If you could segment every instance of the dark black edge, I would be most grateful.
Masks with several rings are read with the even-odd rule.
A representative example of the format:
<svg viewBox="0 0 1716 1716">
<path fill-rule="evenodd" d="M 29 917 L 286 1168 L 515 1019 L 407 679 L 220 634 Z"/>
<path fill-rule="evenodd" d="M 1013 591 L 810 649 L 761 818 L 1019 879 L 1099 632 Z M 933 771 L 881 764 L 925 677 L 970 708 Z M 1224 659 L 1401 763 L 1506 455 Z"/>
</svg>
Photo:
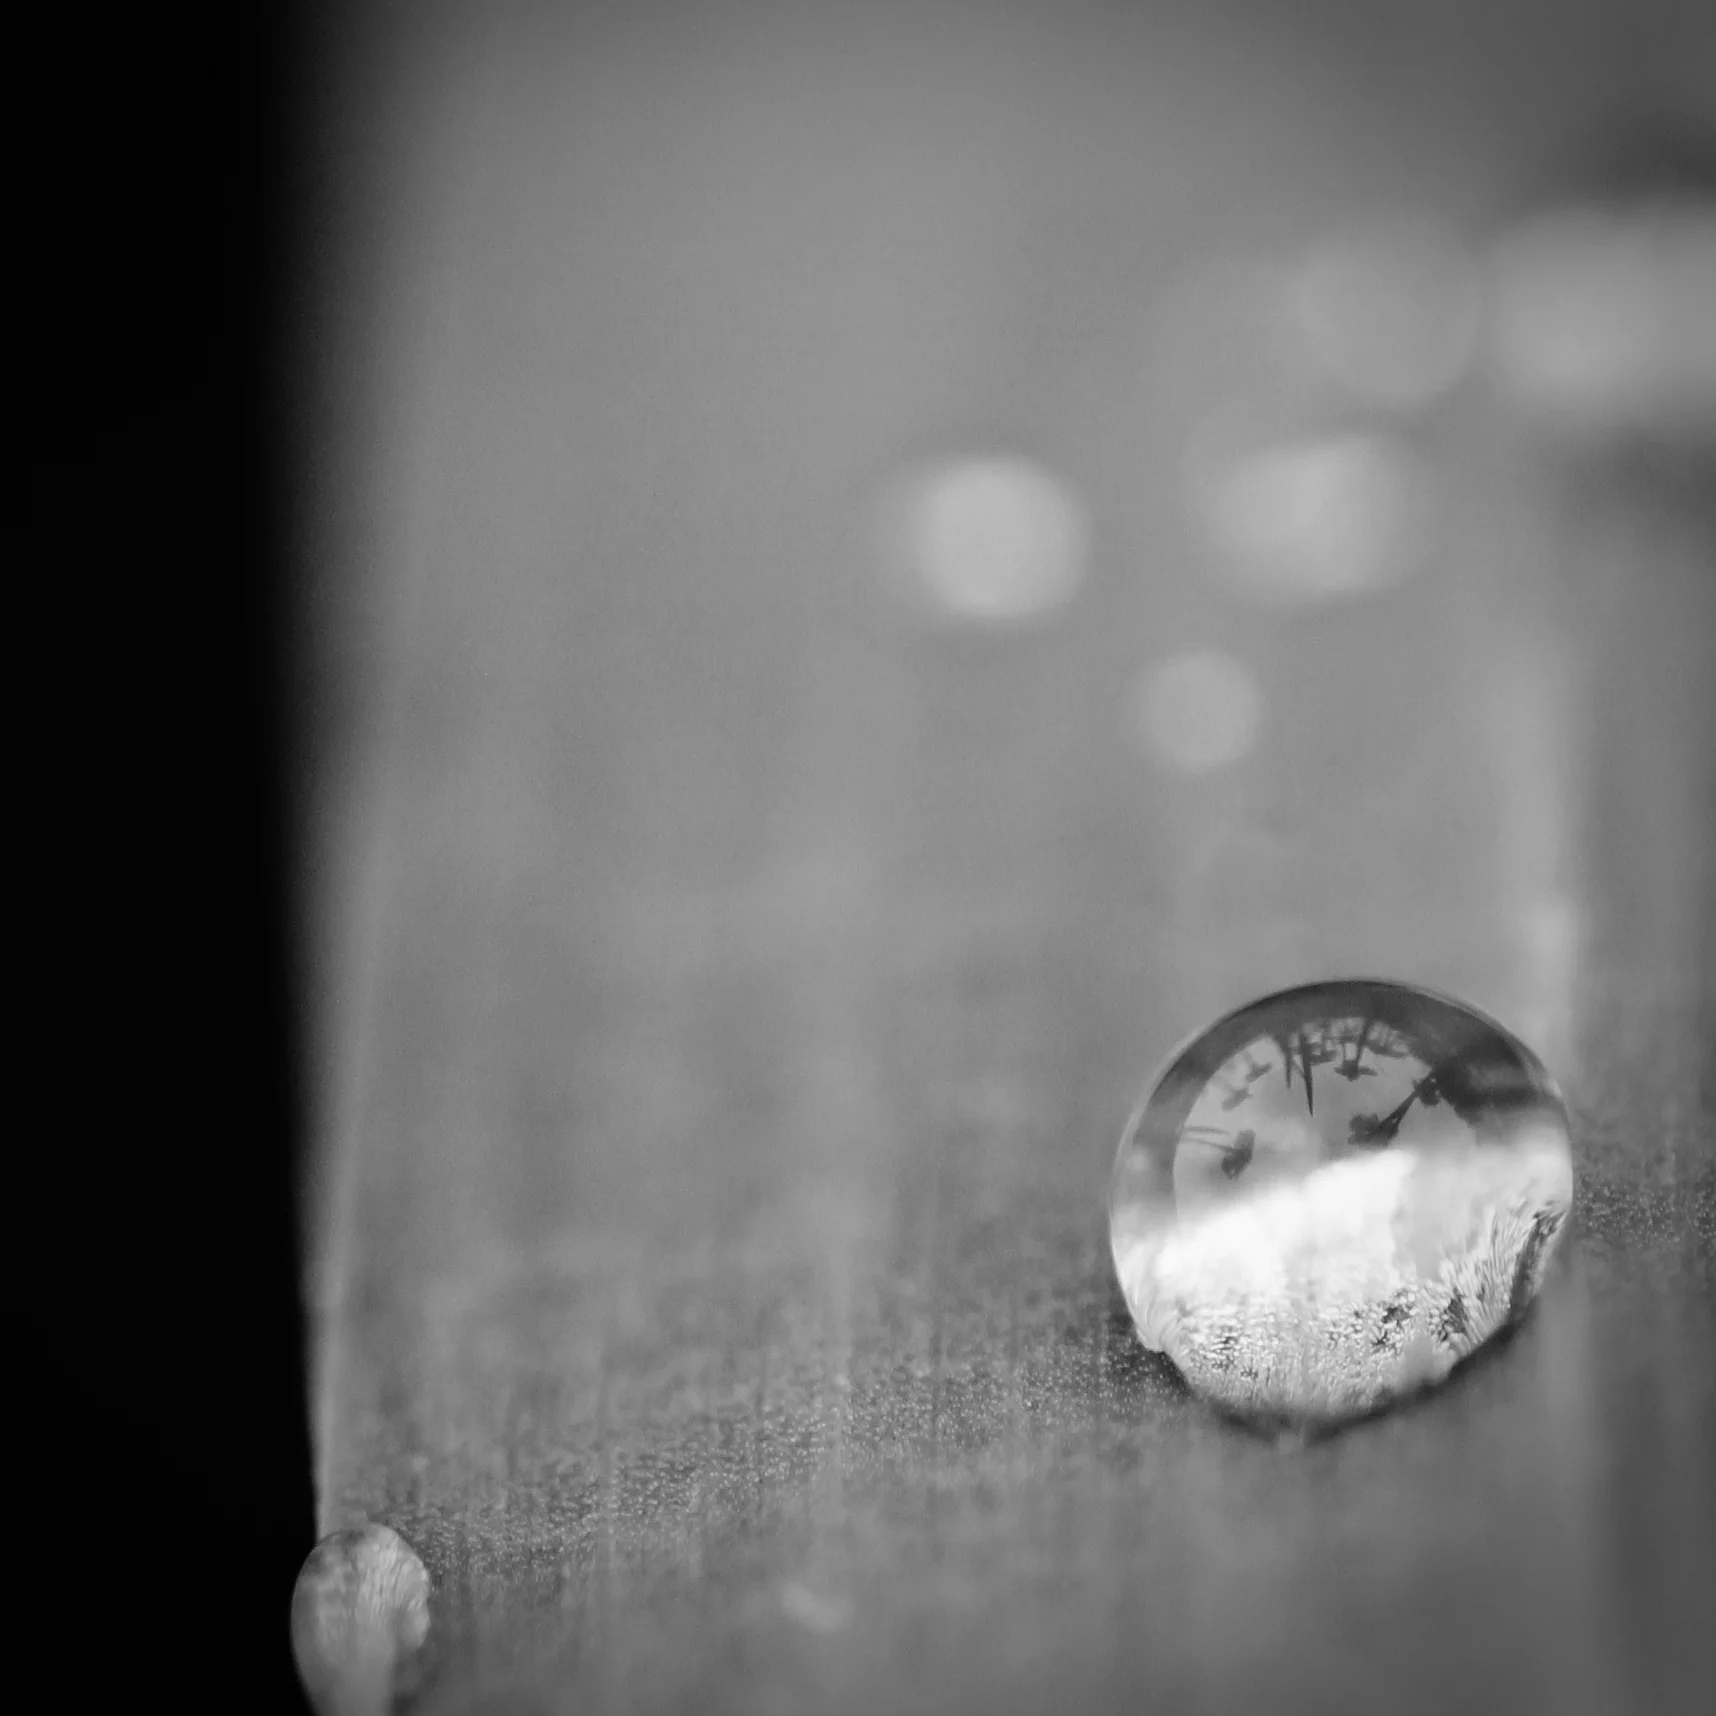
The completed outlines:
<svg viewBox="0 0 1716 1716">
<path fill-rule="evenodd" d="M 17 58 L 36 132 L 21 217 L 28 317 L 24 356 L 28 484 L 21 648 L 39 671 L 24 772 L 28 828 L 39 836 L 26 933 L 26 1081 L 48 1098 L 40 1128 L 20 1143 L 39 1264 L 22 1306 L 30 1458 L 21 1483 L 33 1599 L 16 1664 L 46 1676 L 54 1707 L 117 1711 L 161 1701 L 177 1711 L 305 1709 L 289 1654 L 289 1593 L 314 1531 L 296 1204 L 303 1116 L 298 974 L 297 649 L 292 361 L 306 213 L 293 186 L 302 127 L 308 7 L 270 2 L 235 7 L 31 9 Z"/>
</svg>

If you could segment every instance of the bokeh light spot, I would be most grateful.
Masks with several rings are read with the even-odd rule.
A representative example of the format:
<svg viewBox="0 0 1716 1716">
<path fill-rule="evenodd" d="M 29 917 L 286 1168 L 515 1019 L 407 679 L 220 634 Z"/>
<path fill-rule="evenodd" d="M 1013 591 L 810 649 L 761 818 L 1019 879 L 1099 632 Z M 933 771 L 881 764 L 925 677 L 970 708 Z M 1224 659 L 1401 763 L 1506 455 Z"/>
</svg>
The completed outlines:
<svg viewBox="0 0 1716 1716">
<path fill-rule="evenodd" d="M 1194 452 L 1191 469 L 1194 504 L 1221 559 L 1224 573 L 1247 594 L 1271 603 L 1292 604 L 1330 601 L 1378 592 L 1401 583 L 1425 556 L 1433 530 L 1436 507 L 1429 471 L 1403 440 L 1386 434 L 1354 432 L 1247 449 L 1208 444 Z"/>
<path fill-rule="evenodd" d="M 1178 652 L 1149 668 L 1139 684 L 1136 707 L 1137 734 L 1150 755 L 1167 768 L 1194 776 L 1235 764 L 1253 749 L 1262 727 L 1263 697 L 1255 677 L 1245 664 L 1227 652 L 1207 647 Z"/>
<path fill-rule="evenodd" d="M 1498 247 L 1494 258 L 1489 332 L 1492 356 L 1502 388 L 1525 408 L 1570 425 L 1602 430 L 1647 424 L 1707 426 L 1716 419 L 1716 207 L 1691 203 L 1683 208 L 1630 217 L 1574 208 L 1538 218 L 1513 232 Z"/>
<path fill-rule="evenodd" d="M 1083 580 L 1089 533 L 1086 511 L 1071 490 L 1043 465 L 1018 457 L 963 458 L 925 471 L 905 486 L 896 524 L 897 546 L 918 595 L 947 617 L 978 623 L 1015 624 L 1043 618 L 1069 601 Z"/>
<path fill-rule="evenodd" d="M 1471 363 L 1481 317 L 1481 290 L 1477 263 L 1457 241 L 1428 225 L 1397 223 L 1338 237 L 1316 247 L 1294 272 L 1288 291 L 1288 314 L 1306 354 L 1318 368 L 1363 403 L 1405 410 L 1425 407 L 1454 387 Z"/>
</svg>

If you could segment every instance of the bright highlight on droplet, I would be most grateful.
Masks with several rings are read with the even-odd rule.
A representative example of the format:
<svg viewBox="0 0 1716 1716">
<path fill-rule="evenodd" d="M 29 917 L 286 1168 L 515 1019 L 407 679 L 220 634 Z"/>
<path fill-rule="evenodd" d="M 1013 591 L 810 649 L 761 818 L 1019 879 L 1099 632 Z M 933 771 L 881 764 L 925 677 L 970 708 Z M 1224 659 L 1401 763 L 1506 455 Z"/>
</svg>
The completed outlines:
<svg viewBox="0 0 1716 1716">
<path fill-rule="evenodd" d="M 1290 277 L 1287 311 L 1299 341 L 1313 363 L 1359 401 L 1397 409 L 1423 408 L 1450 390 L 1470 365 L 1481 317 L 1481 289 L 1476 262 L 1456 240 L 1426 224 L 1395 223 L 1345 235 L 1317 246 Z"/>
<path fill-rule="evenodd" d="M 1716 207 L 1691 205 L 1683 209 L 1629 217 L 1590 210 L 1567 210 L 1529 223 L 1500 244 L 1494 258 L 1489 341 L 1500 382 L 1520 403 L 1549 417 L 1594 428 L 1716 422 Z"/>
<path fill-rule="evenodd" d="M 1422 560 L 1433 534 L 1435 511 L 1432 480 L 1424 464 L 1401 438 L 1386 434 L 1353 432 L 1248 449 L 1224 447 L 1217 433 L 1194 450 L 1190 473 L 1194 504 L 1229 579 L 1255 599 L 1281 604 L 1325 602 L 1379 592 L 1400 584 Z"/>
<path fill-rule="evenodd" d="M 1185 774 L 1202 774 L 1236 763 L 1254 747 L 1261 727 L 1264 699 L 1254 676 L 1242 662 L 1224 651 L 1199 648 L 1173 655 L 1147 672 L 1140 685 L 1137 708 L 1139 736 L 1147 749 L 1162 765 Z"/>
<path fill-rule="evenodd" d="M 1019 623 L 1043 617 L 1069 601 L 1083 579 L 1089 532 L 1085 509 L 1068 487 L 1042 465 L 1016 456 L 962 459 L 928 471 L 906 485 L 893 532 L 910 578 L 920 594 L 948 616 L 981 623 Z"/>
</svg>

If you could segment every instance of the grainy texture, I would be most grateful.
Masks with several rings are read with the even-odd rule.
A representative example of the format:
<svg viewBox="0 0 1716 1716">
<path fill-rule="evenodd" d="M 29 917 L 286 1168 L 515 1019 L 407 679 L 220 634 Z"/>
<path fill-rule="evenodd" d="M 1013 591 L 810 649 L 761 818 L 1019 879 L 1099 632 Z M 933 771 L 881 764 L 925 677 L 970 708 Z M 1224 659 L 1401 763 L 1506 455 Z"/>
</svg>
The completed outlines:
<svg viewBox="0 0 1716 1716">
<path fill-rule="evenodd" d="M 1179 492 L 1186 443 L 1248 356 L 1197 350 L 1203 260 L 1414 199 L 1460 221 L 1581 137 L 1605 38 L 1575 7 L 1555 61 L 1487 39 L 1475 12 L 1391 51 L 1307 21 L 1303 41 L 1105 19 L 1101 28 L 912 26 L 565 25 L 455 7 L 437 48 L 364 108 L 386 264 L 329 338 L 366 391 L 327 442 L 360 476 L 327 503 L 328 556 L 367 568 L 368 631 L 336 607 L 351 722 L 328 734 L 326 1092 L 313 1266 L 322 1527 L 385 1521 L 417 1547 L 435 1584 L 423 1708 L 441 1711 L 1171 1710 L 1672 1712 L 1703 1707 L 1716 1614 L 1716 1167 L 1710 527 L 1671 493 L 1550 480 L 1542 451 L 1476 389 L 1415 428 L 1443 494 L 1435 550 L 1401 589 L 1315 614 L 1256 610 L 1221 589 Z M 1461 993 L 1527 1037 L 1563 1083 L 1577 1131 L 1574 1227 L 1525 1325 L 1420 1405 L 1320 1441 L 1276 1443 L 1217 1418 L 1138 1345 L 1110 1274 L 1104 1200 L 1116 1141 L 1148 1074 L 1219 1010 L 1291 981 L 1364 971 Z M 940 628 L 897 600 L 870 553 L 873 497 L 902 460 L 965 445 L 948 426 L 1026 439 L 1089 504 L 1092 562 L 1077 599 L 1033 629 Z M 1168 649 L 1215 640 L 1249 663 L 1270 709 L 1259 748 L 1225 775 L 1179 780 L 1139 755 L 1127 711 L 1139 670 Z"/>
<path fill-rule="evenodd" d="M 1032 1709 L 1060 1701 L 1131 1708 L 1143 1683 L 1169 1707 L 1220 1709 L 1266 1697 L 1272 1709 L 1692 1710 L 1712 1668 L 1706 1617 L 1716 1592 L 1708 1454 L 1715 1441 L 1716 1190 L 1691 1044 L 1716 1025 L 1706 1001 L 1663 1032 L 1687 1045 L 1680 1081 L 1655 1064 L 1573 1091 L 1580 1140 L 1578 1225 L 1523 1329 L 1425 1403 L 1323 1442 L 1275 1444 L 1217 1419 L 1139 1346 L 1112 1283 L 1101 1216 L 1109 1132 L 1093 1094 L 1125 1087 L 1095 1057 L 1037 1085 L 1040 1117 L 920 1094 L 887 1104 L 921 1146 L 867 1183 L 837 1173 L 764 1192 L 697 1171 L 690 1147 L 671 1171 L 701 1189 L 709 1217 L 526 1239 L 413 1282 L 402 1257 L 372 1264 L 386 1300 L 351 1322 L 331 1508 L 388 1520 L 419 1548 L 436 1579 L 434 1642 L 451 1684 L 532 1686 L 543 1709 L 864 1707 Z M 733 1171 L 757 1118 L 713 1104 L 697 1128 L 706 1160 Z M 961 983 L 926 995 L 957 1011 Z"/>
</svg>

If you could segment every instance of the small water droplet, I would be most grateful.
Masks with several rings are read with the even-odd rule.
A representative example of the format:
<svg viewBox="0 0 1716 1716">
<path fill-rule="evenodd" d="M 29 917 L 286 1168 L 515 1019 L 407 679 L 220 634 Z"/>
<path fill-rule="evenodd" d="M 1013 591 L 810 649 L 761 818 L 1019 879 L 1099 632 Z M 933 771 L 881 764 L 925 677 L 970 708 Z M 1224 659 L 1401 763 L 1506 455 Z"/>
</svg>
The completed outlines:
<svg viewBox="0 0 1716 1716">
<path fill-rule="evenodd" d="M 318 1716 L 378 1716 L 389 1709 L 429 1631 L 429 1580 L 422 1561 L 403 1539 L 385 1526 L 371 1525 L 334 1533 L 317 1544 L 305 1562 L 294 1589 L 291 1623 L 294 1654 L 305 1689 Z"/>
<path fill-rule="evenodd" d="M 1175 1054 L 1122 1137 L 1111 1194 L 1111 1242 L 1119 1281 L 1145 1346 L 1171 1358 L 1190 1385 L 1233 1412 L 1269 1418 L 1332 1421 L 1359 1415 L 1445 1378 L 1455 1365 L 1524 1313 L 1564 1228 L 1574 1189 L 1565 1109 L 1537 1057 L 1499 1026 L 1463 1004 L 1415 987 L 1369 979 L 1321 983 L 1265 997 L 1219 1020 Z"/>
</svg>

